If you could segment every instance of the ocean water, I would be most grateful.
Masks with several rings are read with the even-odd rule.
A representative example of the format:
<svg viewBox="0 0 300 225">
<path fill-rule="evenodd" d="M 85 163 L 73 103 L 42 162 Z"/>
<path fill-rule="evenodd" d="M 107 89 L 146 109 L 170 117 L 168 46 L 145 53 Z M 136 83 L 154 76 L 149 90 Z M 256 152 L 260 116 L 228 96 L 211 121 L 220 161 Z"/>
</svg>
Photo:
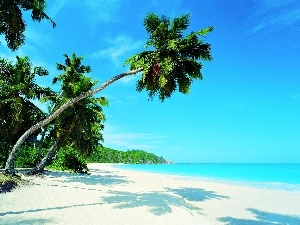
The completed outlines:
<svg viewBox="0 0 300 225">
<path fill-rule="evenodd" d="M 232 183 L 236 183 L 236 184 L 256 186 L 275 189 L 294 190 L 300 191 L 300 164 L 254 164 L 216 163 L 218 164 L 210 163 L 197 163 L 193 164 L 189 163 L 182 163 L 177 164 L 146 164 L 124 165 L 118 165 L 117 167 L 124 169 L 134 170 L 164 174 L 186 176 L 197 179 L 201 179 Z"/>
</svg>

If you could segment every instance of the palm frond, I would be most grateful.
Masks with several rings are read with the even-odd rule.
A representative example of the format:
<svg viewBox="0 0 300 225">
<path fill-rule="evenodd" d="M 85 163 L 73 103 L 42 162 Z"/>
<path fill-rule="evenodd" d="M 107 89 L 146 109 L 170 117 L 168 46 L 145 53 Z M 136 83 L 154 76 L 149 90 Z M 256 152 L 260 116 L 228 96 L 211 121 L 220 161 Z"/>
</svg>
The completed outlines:
<svg viewBox="0 0 300 225">
<path fill-rule="evenodd" d="M 125 63 L 130 65 L 130 69 L 135 69 L 142 68 L 143 70 L 141 79 L 137 81 L 137 91 L 146 90 L 151 100 L 156 94 L 162 102 L 166 98 L 171 97 L 172 93 L 178 89 L 179 92 L 188 93 L 193 80 L 194 79 L 202 79 L 202 75 L 200 71 L 202 67 L 200 60 L 211 60 L 211 45 L 199 39 L 199 36 L 205 36 L 213 30 L 213 27 L 205 28 L 197 32 L 192 32 L 185 36 L 183 35 L 189 26 L 190 20 L 190 15 L 186 14 L 175 18 L 171 23 L 169 18 L 164 16 L 160 17 L 154 14 L 150 14 L 144 19 L 144 24 L 149 37 L 146 43 L 146 48 L 149 47 L 154 50 L 141 52 L 129 58 Z"/>
</svg>

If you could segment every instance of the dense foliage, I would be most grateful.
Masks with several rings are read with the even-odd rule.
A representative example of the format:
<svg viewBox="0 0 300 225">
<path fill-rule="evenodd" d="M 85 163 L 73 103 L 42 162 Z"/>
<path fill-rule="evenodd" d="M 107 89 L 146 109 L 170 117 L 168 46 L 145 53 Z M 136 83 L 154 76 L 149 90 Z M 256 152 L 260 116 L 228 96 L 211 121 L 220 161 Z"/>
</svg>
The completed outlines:
<svg viewBox="0 0 300 225">
<path fill-rule="evenodd" d="M 212 60 L 210 44 L 202 42 L 199 36 L 203 37 L 208 34 L 213 30 L 213 27 L 209 27 L 196 32 L 192 32 L 188 35 L 184 37 L 183 32 L 188 28 L 190 17 L 189 15 L 183 15 L 176 18 L 172 21 L 168 18 L 164 16 L 161 18 L 154 14 L 149 14 L 144 21 L 144 25 L 149 35 L 149 38 L 146 44 L 146 48 L 150 47 L 150 50 L 137 54 L 129 58 L 125 63 L 130 65 L 130 69 L 143 68 L 143 73 L 141 78 L 137 84 L 137 92 L 146 89 L 151 100 L 156 94 L 162 102 L 166 98 L 170 98 L 173 92 L 177 90 L 182 93 L 187 94 L 194 79 L 202 79 L 201 69 L 202 65 L 198 60 Z"/>
<path fill-rule="evenodd" d="M 149 153 L 145 151 L 141 150 L 136 150 L 120 151 L 104 147 L 99 147 L 98 150 L 93 153 L 88 159 L 89 162 L 108 163 L 115 163 L 136 164 L 163 164 L 168 162 L 162 157 L 160 157 L 152 153 Z"/>
<path fill-rule="evenodd" d="M 87 165 L 87 160 L 80 152 L 73 148 L 69 146 L 67 146 L 59 151 L 55 156 L 52 161 L 48 168 L 50 168 L 62 171 L 68 170 L 77 173 L 87 173 L 88 170 Z"/>
<path fill-rule="evenodd" d="M 134 150 L 122 151 L 100 146 L 88 156 L 82 154 L 77 149 L 70 146 L 65 146 L 58 151 L 51 159 L 50 164 L 46 168 L 58 170 L 66 170 L 71 171 L 77 173 L 85 173 L 88 171 L 87 164 L 90 163 L 114 163 L 137 164 L 164 164 L 169 162 L 163 158 L 151 153 L 141 150 Z M 35 166 L 38 158 L 39 151 L 38 144 L 34 145 L 33 143 L 25 143 L 21 148 L 18 154 L 18 156 L 15 162 L 15 166 L 18 168 L 31 168 Z M 43 148 L 41 154 L 45 155 L 49 149 Z M 2 160 L 0 157 L 0 163 L 3 163 Z"/>
<path fill-rule="evenodd" d="M 51 96 L 53 93 L 49 87 L 44 88 L 38 85 L 35 80 L 36 76 L 48 76 L 48 71 L 41 67 L 33 67 L 28 57 L 16 57 L 16 62 L 14 63 L 5 59 L 0 58 L 0 140 L 1 144 L 0 149 L 0 156 L 7 160 L 8 152 L 22 134 L 29 128 L 45 117 L 45 115 L 32 101 L 37 99 L 41 99 L 42 97 Z M 32 135 L 36 136 L 38 134 L 39 130 Z"/>
<path fill-rule="evenodd" d="M 46 7 L 46 0 L 0 0 L 0 14 L 1 12 L 0 21 L 0 35 L 4 34 L 8 46 L 12 51 L 17 50 L 20 46 L 24 44 L 25 36 L 23 34 L 26 28 L 26 23 L 23 19 L 23 11 L 31 11 L 31 17 L 33 21 L 37 21 L 39 22 L 44 19 L 49 20 L 52 24 L 54 28 L 56 25 L 51 19 L 44 11 Z"/>
<path fill-rule="evenodd" d="M 105 121 L 105 116 L 102 110 L 102 106 L 108 106 L 108 101 L 103 97 L 95 98 L 97 97 L 90 96 L 76 103 L 69 107 L 55 120 L 54 127 L 51 133 L 56 139 L 60 139 L 58 147 L 64 147 L 72 145 L 84 154 L 89 154 L 95 150 L 103 139 L 101 132 L 104 128 L 103 122 Z M 64 72 L 62 74 L 54 78 L 53 83 L 60 81 L 62 89 L 55 99 L 52 99 L 54 111 L 66 102 L 84 92 L 91 90 L 98 81 L 92 81 L 92 77 L 87 77 L 87 74 L 91 72 L 91 68 L 82 64 L 83 57 L 78 57 L 73 53 L 71 58 L 65 55 L 65 63 L 63 64 L 57 63 L 57 69 Z"/>
</svg>

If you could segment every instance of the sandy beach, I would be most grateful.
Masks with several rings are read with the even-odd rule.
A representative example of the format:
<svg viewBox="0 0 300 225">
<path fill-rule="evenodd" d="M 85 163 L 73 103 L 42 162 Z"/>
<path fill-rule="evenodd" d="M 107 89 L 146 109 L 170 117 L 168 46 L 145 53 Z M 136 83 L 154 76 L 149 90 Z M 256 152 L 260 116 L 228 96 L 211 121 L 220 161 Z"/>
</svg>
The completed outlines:
<svg viewBox="0 0 300 225">
<path fill-rule="evenodd" d="M 33 185 L 19 188 L 10 193 L 0 194 L 0 224 L 10 225 L 15 224 L 65 224 L 69 225 L 78 224 L 95 224 L 134 225 L 138 224 L 149 225 L 181 225 L 185 224 L 192 225 L 206 224 L 219 225 L 225 224 L 232 225 L 268 225 L 277 224 L 300 225 L 300 192 L 267 189 L 199 180 L 188 178 L 124 170 L 119 169 L 107 164 L 89 164 L 91 175 L 79 175 L 60 172 L 47 172 L 44 177 L 29 177 L 25 178 L 32 181 Z"/>
</svg>

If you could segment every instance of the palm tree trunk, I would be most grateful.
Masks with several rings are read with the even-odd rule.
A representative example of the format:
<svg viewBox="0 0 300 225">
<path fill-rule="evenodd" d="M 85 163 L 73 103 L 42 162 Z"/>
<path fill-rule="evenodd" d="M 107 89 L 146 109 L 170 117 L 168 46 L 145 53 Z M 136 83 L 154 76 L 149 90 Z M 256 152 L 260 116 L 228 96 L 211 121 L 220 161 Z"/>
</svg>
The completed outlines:
<svg viewBox="0 0 300 225">
<path fill-rule="evenodd" d="M 58 138 L 49 150 L 45 157 L 42 159 L 40 163 L 33 168 L 31 170 L 28 174 L 30 175 L 34 175 L 37 174 L 42 173 L 43 169 L 44 171 L 45 166 L 47 166 L 50 162 L 54 154 L 57 149 L 57 145 L 58 145 L 59 140 Z"/>
<path fill-rule="evenodd" d="M 39 142 L 38 157 L 37 155 L 36 163 L 34 164 L 38 165 L 40 162 L 41 154 L 43 146 L 45 136 L 46 132 L 46 128 L 44 128 L 42 134 L 41 138 Z"/>
<path fill-rule="evenodd" d="M 39 147 L 38 156 L 35 164 L 36 164 L 37 167 L 40 162 L 41 154 L 44 142 L 45 137 L 47 130 L 47 126 L 45 126 L 43 130 L 41 138 L 39 143 Z M 51 109 L 50 111 L 50 115 L 52 113 L 55 107 L 55 104 L 54 104 Z M 61 90 L 58 96 L 60 97 L 62 95 L 63 91 Z"/>
<path fill-rule="evenodd" d="M 6 146 L 4 146 L 3 162 L 3 164 L 1 168 L 5 168 L 5 163 L 8 158 L 9 154 L 8 147 Z"/>
<path fill-rule="evenodd" d="M 64 104 L 60 107 L 53 113 L 50 116 L 36 124 L 27 130 L 18 140 L 14 146 L 7 160 L 4 173 L 7 174 L 14 174 L 14 162 L 19 149 L 29 135 L 49 123 L 58 116 L 68 107 L 81 100 L 101 91 L 108 86 L 114 82 L 126 76 L 137 74 L 137 73 L 142 71 L 144 69 L 140 68 L 135 70 L 120 74 L 110 79 L 97 88 L 86 92 L 70 100 Z"/>
</svg>

